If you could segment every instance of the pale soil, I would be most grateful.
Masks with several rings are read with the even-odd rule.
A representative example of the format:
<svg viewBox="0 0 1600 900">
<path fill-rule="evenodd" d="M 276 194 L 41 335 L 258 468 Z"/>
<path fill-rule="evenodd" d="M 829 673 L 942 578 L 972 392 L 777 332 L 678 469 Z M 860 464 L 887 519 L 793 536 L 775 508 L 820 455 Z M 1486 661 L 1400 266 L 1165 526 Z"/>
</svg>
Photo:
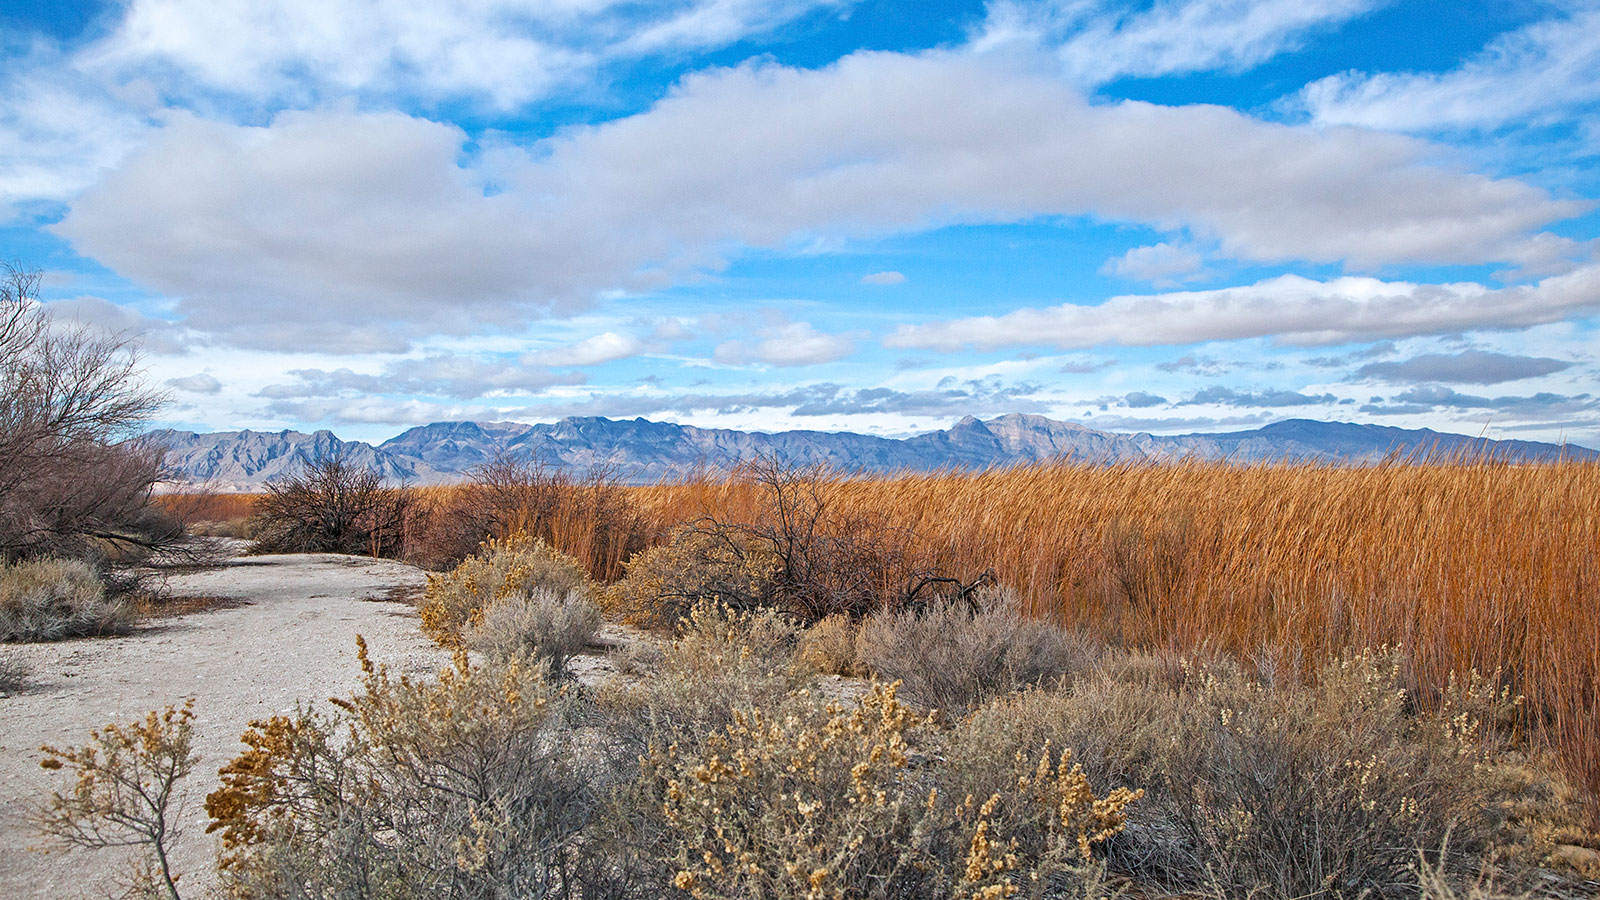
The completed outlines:
<svg viewBox="0 0 1600 900">
<path fill-rule="evenodd" d="M 237 557 L 209 570 L 170 576 L 167 586 L 174 596 L 228 597 L 247 603 L 148 622 L 130 635 L 3 648 L 23 659 L 33 671 L 30 683 L 17 695 L 0 699 L 0 898 L 102 897 L 115 894 L 113 878 L 122 863 L 116 850 L 45 855 L 28 849 L 41 841 L 26 825 L 27 813 L 63 776 L 39 768 L 40 744 L 82 744 L 90 729 L 110 722 L 128 723 L 155 709 L 196 697 L 194 732 L 199 762 L 186 788 L 185 833 L 178 844 L 178 864 L 186 897 L 201 897 L 213 879 L 210 871 L 213 837 L 204 833 L 203 797 L 218 785 L 216 770 L 242 749 L 237 738 L 252 720 L 295 709 L 296 701 L 319 702 L 357 690 L 356 635 L 364 635 L 373 658 L 400 674 L 432 674 L 449 659 L 421 635 L 413 606 L 393 598 L 417 593 L 426 581 L 423 571 L 397 562 L 325 555 Z"/>
</svg>

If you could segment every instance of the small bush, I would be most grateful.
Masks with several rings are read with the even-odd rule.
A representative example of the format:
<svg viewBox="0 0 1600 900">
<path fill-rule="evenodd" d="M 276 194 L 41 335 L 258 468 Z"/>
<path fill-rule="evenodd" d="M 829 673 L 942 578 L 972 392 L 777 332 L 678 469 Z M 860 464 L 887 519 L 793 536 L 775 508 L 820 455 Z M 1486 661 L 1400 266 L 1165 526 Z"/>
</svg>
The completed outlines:
<svg viewBox="0 0 1600 900">
<path fill-rule="evenodd" d="M 1452 692 L 1442 711 L 1418 714 L 1410 703 L 1396 656 L 1367 653 L 1344 657 L 1318 672 L 1314 687 L 1287 681 L 1269 687 L 1226 662 L 1189 669 L 1182 681 L 1104 674 L 1080 680 L 1069 692 L 1036 691 L 997 700 L 962 723 L 964 756 L 954 763 L 982 776 L 996 755 L 1048 741 L 1074 749 L 1095 783 L 1144 787 L 1148 794 L 1108 853 L 1114 866 L 1171 890 L 1269 898 L 1412 897 L 1418 890 L 1413 868 L 1419 852 L 1432 853 L 1449 837 L 1454 857 L 1433 862 L 1452 871 L 1473 866 L 1500 833 L 1509 784 L 1493 760 L 1494 723 L 1509 714 L 1510 698 L 1479 681 Z"/>
<path fill-rule="evenodd" d="M 737 529 L 714 529 L 680 528 L 663 544 L 638 553 L 625 565 L 626 576 L 610 587 L 605 596 L 608 607 L 629 623 L 663 630 L 674 627 L 699 604 L 706 603 L 742 609 L 776 605 L 780 559 L 768 548 Z"/>
<path fill-rule="evenodd" d="M 325 897 L 450 898 L 606 896 L 605 890 L 584 883 L 604 881 L 601 862 L 582 852 L 576 842 L 599 800 L 570 722 L 571 700 L 518 657 L 480 667 L 469 666 L 464 653 L 434 681 L 395 680 L 368 659 L 364 643 L 359 652 L 364 674 L 362 693 L 337 703 L 338 713 L 325 717 L 305 710 L 255 723 L 242 739 L 249 748 L 221 770 L 223 786 L 207 798 L 207 809 L 222 837 L 221 872 L 230 895 L 236 898 Z"/>
<path fill-rule="evenodd" d="M 920 611 L 882 611 L 864 620 L 858 642 L 860 658 L 866 668 L 886 679 L 902 681 L 907 696 L 920 703 L 960 714 L 986 701 L 1029 686 L 1065 677 L 1094 663 L 1094 654 L 1086 640 L 1018 612 L 1012 594 L 992 591 L 978 595 L 978 608 L 959 601 L 934 601 Z"/>
<path fill-rule="evenodd" d="M 50 641 L 73 636 L 108 634 L 126 630 L 132 622 L 132 612 L 121 597 L 108 597 L 103 582 L 89 565 L 73 560 L 42 559 L 8 565 L 0 562 L 0 642 Z"/>
<path fill-rule="evenodd" d="M 500 660 L 522 655 L 538 662 L 552 681 L 564 676 L 566 664 L 592 640 L 601 623 L 600 611 L 587 590 L 573 589 L 562 595 L 542 585 L 529 591 L 511 593 L 491 602 L 476 623 L 469 628 L 465 643 L 468 648 Z"/>
<path fill-rule="evenodd" d="M 854 676 L 862 674 L 863 668 L 859 660 L 858 641 L 860 629 L 847 615 L 837 614 L 825 618 L 808 628 L 800 637 L 796 656 L 797 664 L 818 674 L 829 675 Z"/>
<path fill-rule="evenodd" d="M 563 599 L 575 593 L 592 598 L 594 591 L 580 564 L 537 540 L 519 532 L 505 539 L 486 542 L 478 554 L 464 561 L 449 573 L 441 576 L 430 576 L 420 614 L 424 632 L 443 646 L 454 647 L 461 646 L 467 632 L 475 626 L 492 603 L 516 595 L 527 596 L 542 588 Z"/>
<path fill-rule="evenodd" d="M 193 700 L 182 706 L 149 713 L 142 722 L 106 726 L 92 732 L 88 744 L 69 748 L 44 747 L 40 766 L 48 770 L 67 770 L 70 776 L 64 788 L 52 792 L 47 806 L 38 813 L 34 824 L 43 834 L 68 847 L 94 850 L 117 847 L 142 847 L 148 854 L 135 865 L 127 896 L 179 899 L 177 884 L 180 874 L 172 870 L 170 853 L 179 836 L 182 805 L 176 793 L 178 784 L 199 761 L 191 742 Z"/>
</svg>

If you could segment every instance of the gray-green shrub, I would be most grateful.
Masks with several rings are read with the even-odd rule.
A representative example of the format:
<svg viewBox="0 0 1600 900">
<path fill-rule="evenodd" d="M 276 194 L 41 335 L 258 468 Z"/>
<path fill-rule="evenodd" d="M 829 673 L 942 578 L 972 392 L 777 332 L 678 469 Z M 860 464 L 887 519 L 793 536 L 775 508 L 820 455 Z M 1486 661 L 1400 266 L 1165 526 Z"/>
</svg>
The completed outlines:
<svg viewBox="0 0 1600 900">
<path fill-rule="evenodd" d="M 124 630 L 131 625 L 132 612 L 123 598 L 107 595 L 103 582 L 94 569 L 87 564 L 76 560 L 37 559 L 10 564 L 0 563 L 0 642 L 48 641 L 74 636 L 107 634 Z"/>
<path fill-rule="evenodd" d="M 919 611 L 880 611 L 864 620 L 856 645 L 864 667 L 886 680 L 899 680 L 907 697 L 924 705 L 944 709 L 958 715 L 988 700 L 1029 686 L 1054 681 L 1091 666 L 1097 653 L 1087 639 L 1021 613 L 1012 594 L 1001 590 L 979 593 L 977 607 L 962 601 L 934 601 Z"/>
<path fill-rule="evenodd" d="M 561 593 L 549 586 L 543 585 L 529 590 L 510 593 L 491 602 L 468 630 L 465 642 L 467 647 L 497 660 L 523 654 L 541 665 L 550 679 L 559 680 L 564 674 L 567 663 L 591 642 L 601 623 L 601 614 L 589 591 L 577 587 Z"/>
<path fill-rule="evenodd" d="M 32 667 L 17 654 L 7 649 L 0 648 L 0 698 L 20 692 L 27 683 L 32 673 Z"/>
<path fill-rule="evenodd" d="M 960 725 L 953 764 L 968 769 L 980 783 L 994 758 L 1048 741 L 1074 750 L 1096 785 L 1143 787 L 1147 795 L 1131 814 L 1129 826 L 1108 848 L 1111 863 L 1135 877 L 1173 891 L 1280 900 L 1300 898 L 1415 897 L 1417 852 L 1430 852 L 1448 842 L 1454 857 L 1433 862 L 1451 871 L 1473 868 L 1500 834 L 1509 782 L 1494 763 L 1495 727 L 1508 711 L 1512 699 L 1481 680 L 1457 689 L 1438 712 L 1418 712 L 1406 692 L 1397 656 L 1363 652 L 1328 664 L 1309 684 L 1283 678 L 1270 686 L 1226 661 L 1188 668 L 1177 681 L 1149 666 L 1109 667 L 1063 691 L 1035 691 L 995 700 Z"/>
</svg>

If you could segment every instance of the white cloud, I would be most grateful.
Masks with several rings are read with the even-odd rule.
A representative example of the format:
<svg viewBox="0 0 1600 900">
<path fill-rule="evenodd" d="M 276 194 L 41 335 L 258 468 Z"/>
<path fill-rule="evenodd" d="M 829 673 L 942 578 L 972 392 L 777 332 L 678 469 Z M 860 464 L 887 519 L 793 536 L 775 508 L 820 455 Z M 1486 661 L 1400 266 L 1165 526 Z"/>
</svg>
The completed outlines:
<svg viewBox="0 0 1600 900">
<path fill-rule="evenodd" d="M 567 346 L 529 352 L 521 357 L 525 364 L 551 366 L 591 366 L 624 359 L 644 352 L 644 345 L 638 339 L 608 331 Z"/>
<path fill-rule="evenodd" d="M 820 7 L 840 6 L 847 0 L 787 0 L 778 4 L 736 0 L 702 0 L 654 5 L 605 0 L 485 0 L 443 4 L 423 0 L 133 0 L 112 33 L 82 54 L 81 66 L 110 78 L 135 74 L 159 80 L 169 93 L 213 92 L 300 106 L 346 95 L 418 95 L 430 101 L 472 97 L 503 109 L 516 107 L 586 78 L 609 59 L 722 45 L 781 26 Z"/>
<path fill-rule="evenodd" d="M 0 224 L 16 214 L 20 206 L 32 202 L 60 202 L 70 199 L 127 156 L 150 129 L 144 119 L 60 67 L 60 60 L 52 54 L 32 58 L 7 60 L 8 76 L 0 76 Z"/>
<path fill-rule="evenodd" d="M 1135 280 L 1150 282 L 1159 288 L 1173 286 L 1199 276 L 1203 265 L 1203 258 L 1200 253 L 1189 247 L 1162 242 L 1151 246 L 1136 247 L 1109 261 L 1101 269 L 1101 274 L 1112 274 Z"/>
<path fill-rule="evenodd" d="M 907 280 L 903 273 L 896 271 L 880 271 L 865 275 L 859 280 L 863 284 L 881 286 L 890 286 L 902 284 Z"/>
<path fill-rule="evenodd" d="M 291 112 L 262 127 L 240 127 L 174 114 L 157 139 L 81 197 L 57 229 L 80 252 L 178 301 L 190 324 L 248 346 L 398 350 L 413 336 L 514 325 L 537 313 L 570 314 L 606 290 L 650 290 L 718 267 L 741 246 L 779 247 L 822 235 L 842 238 L 922 230 L 955 223 L 1020 221 L 1043 215 L 1086 215 L 1192 231 L 1227 256 L 1254 261 L 1314 260 L 1364 267 L 1401 262 L 1548 264 L 1575 246 L 1538 228 L 1585 208 L 1513 179 L 1492 179 L 1424 164 L 1438 148 L 1410 139 L 1349 129 L 1322 130 L 1265 123 L 1219 106 L 1166 107 L 1130 102 L 1097 106 L 1058 82 L 959 56 L 861 53 L 819 71 L 754 65 L 691 76 L 667 98 L 640 115 L 568 132 L 528 148 L 501 144 L 463 161 L 464 133 L 452 126 L 394 113 Z"/>
<path fill-rule="evenodd" d="M 82 296 L 74 298 L 52 301 L 45 306 L 62 325 L 77 324 L 88 325 L 108 333 L 132 340 L 140 351 L 171 356 L 182 355 L 188 351 L 193 336 L 179 324 L 145 315 L 132 307 L 116 304 L 103 298 L 92 296 Z"/>
<path fill-rule="evenodd" d="M 207 373 L 197 373 L 189 376 L 167 379 L 164 383 L 179 390 L 190 393 L 203 394 L 218 394 L 222 388 L 222 383 L 215 377 Z"/>
<path fill-rule="evenodd" d="M 397 114 L 285 113 L 269 127 L 238 127 L 175 114 L 158 139 L 79 199 L 57 229 L 83 253 L 158 291 L 174 296 L 190 324 L 243 346 L 368 351 L 404 349 L 406 333 L 469 331 L 476 322 L 515 322 L 535 300 L 546 309 L 564 293 L 540 272 L 568 268 L 563 259 L 579 251 L 555 235 L 532 240 L 520 207 L 507 197 L 486 197 L 483 175 L 455 164 L 465 137 L 457 128 Z M 534 298 L 524 294 L 535 285 L 545 288 Z"/>
<path fill-rule="evenodd" d="M 1600 93 L 1600 8 L 1589 8 L 1566 17 L 1542 21 L 1496 39 L 1479 54 L 1454 70 L 1438 73 L 1369 73 L 1349 72 L 1324 78 L 1305 87 L 1300 98 L 1318 123 L 1349 124 L 1391 130 L 1412 131 L 1439 128 L 1491 128 L 1526 117 L 1547 118 L 1570 106 L 1596 102 Z"/>
<path fill-rule="evenodd" d="M 1284 52 L 1297 49 L 1313 30 L 1330 28 L 1385 4 L 1389 0 L 1328 0 L 1312 3 L 1301 0 L 1159 0 L 1149 7 L 1129 9 L 1129 4 L 1072 0 L 1026 3 L 1003 0 L 989 5 L 989 17 L 976 43 L 982 49 L 1014 42 L 1054 45 L 1066 75 L 1081 84 L 1099 84 L 1127 76 L 1146 77 L 1213 70 L 1244 71 Z"/>
<path fill-rule="evenodd" d="M 1522 327 L 1558 321 L 1569 315 L 1600 312 L 1600 266 L 1591 266 L 1532 285 L 1492 288 L 1476 283 L 1420 284 L 1351 276 L 1321 282 L 1293 275 L 1280 276 L 1243 287 L 1112 298 L 1097 306 L 1062 305 L 1043 309 L 1023 309 L 1007 314 L 900 327 L 885 343 L 893 348 L 924 348 L 953 351 L 968 347 L 987 349 L 1011 346 L 1089 347 L 1106 344 L 1137 346 L 1180 345 L 1204 341 L 1273 337 L 1285 344 L 1319 345 L 1495 328 Z"/>
<path fill-rule="evenodd" d="M 755 342 L 734 340 L 724 342 L 715 349 L 715 360 L 727 364 L 740 364 L 753 361 L 781 367 L 817 365 L 842 359 L 855 351 L 855 340 L 847 336 L 821 333 L 808 323 L 800 322 L 769 327 L 759 330 L 761 340 Z"/>
</svg>

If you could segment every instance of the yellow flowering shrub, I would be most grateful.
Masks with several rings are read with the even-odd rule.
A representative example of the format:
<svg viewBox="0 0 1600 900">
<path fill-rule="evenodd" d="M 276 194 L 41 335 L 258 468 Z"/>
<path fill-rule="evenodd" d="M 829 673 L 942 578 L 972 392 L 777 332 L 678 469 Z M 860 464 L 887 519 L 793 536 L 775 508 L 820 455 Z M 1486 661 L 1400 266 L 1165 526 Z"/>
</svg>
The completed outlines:
<svg viewBox="0 0 1600 900">
<path fill-rule="evenodd" d="M 979 799 L 941 794 L 939 769 L 930 756 L 940 740 L 934 717 L 917 714 L 896 698 L 896 685 L 876 685 L 852 707 L 822 702 L 808 692 L 797 693 L 778 709 L 738 711 L 732 723 L 689 752 L 675 745 L 653 749 L 643 760 L 645 778 L 657 787 L 661 814 L 670 837 L 662 846 L 676 870 L 673 885 L 697 898 L 803 898 L 809 900 L 902 896 L 1010 897 L 1024 891 L 1034 893 L 1053 879 L 1083 875 L 1095 845 L 1121 830 L 1125 808 L 1138 794 L 1124 790 L 1098 798 L 1065 753 L 1053 765 L 1047 750 L 1036 765 L 1017 766 L 1012 791 Z"/>
<path fill-rule="evenodd" d="M 424 632 L 442 646 L 461 647 L 471 629 L 481 622 L 486 609 L 497 600 L 529 596 L 541 588 L 558 597 L 578 596 L 587 600 L 593 600 L 595 590 L 580 564 L 540 540 L 519 532 L 505 538 L 487 540 L 476 555 L 468 558 L 447 574 L 430 576 L 420 614 Z"/>
</svg>

